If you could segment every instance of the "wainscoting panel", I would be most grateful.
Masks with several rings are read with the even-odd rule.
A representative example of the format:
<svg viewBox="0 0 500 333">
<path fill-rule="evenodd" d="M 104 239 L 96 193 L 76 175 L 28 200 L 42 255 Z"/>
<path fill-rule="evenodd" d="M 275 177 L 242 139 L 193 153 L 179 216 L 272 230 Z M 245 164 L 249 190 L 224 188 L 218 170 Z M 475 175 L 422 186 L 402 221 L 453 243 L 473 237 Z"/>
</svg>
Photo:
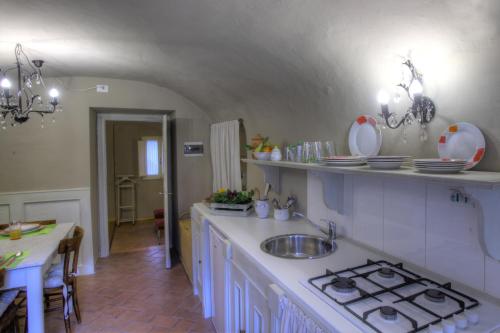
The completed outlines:
<svg viewBox="0 0 500 333">
<path fill-rule="evenodd" d="M 79 200 L 65 200 L 61 201 L 37 202 L 25 203 L 24 207 L 25 213 L 24 213 L 26 221 L 55 219 L 59 223 L 65 223 L 79 221 L 80 211 L 80 204 Z"/>
<path fill-rule="evenodd" d="M 0 224 L 7 224 L 11 221 L 10 216 L 10 206 L 6 204 L 2 204 L 1 206 L 0 204 Z"/>
<path fill-rule="evenodd" d="M 81 255 L 79 265 L 79 274 L 94 274 L 94 269 L 93 242 L 90 199 L 90 188 L 78 188 L 76 189 L 70 189 L 39 191 L 0 193 L 0 223 L 7 223 L 12 220 L 26 221 L 54 219 L 59 223 L 66 223 L 71 222 L 82 227 L 85 231 L 85 235 L 81 247 Z"/>
</svg>

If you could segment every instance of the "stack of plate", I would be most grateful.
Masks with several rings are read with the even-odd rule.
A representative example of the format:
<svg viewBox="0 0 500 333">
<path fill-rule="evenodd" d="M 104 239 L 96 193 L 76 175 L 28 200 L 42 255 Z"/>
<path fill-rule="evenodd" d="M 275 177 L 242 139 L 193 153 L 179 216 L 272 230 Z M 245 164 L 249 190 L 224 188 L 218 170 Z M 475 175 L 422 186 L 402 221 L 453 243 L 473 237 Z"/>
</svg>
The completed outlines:
<svg viewBox="0 0 500 333">
<path fill-rule="evenodd" d="M 320 164 L 330 166 L 358 166 L 366 164 L 366 157 L 360 156 L 333 156 L 331 157 L 326 157 L 321 159 Z"/>
<path fill-rule="evenodd" d="M 466 166 L 467 162 L 466 160 L 452 159 L 415 159 L 414 164 L 418 171 L 428 173 L 439 173 L 443 174 L 450 173 L 458 173 L 464 170 Z"/>
<path fill-rule="evenodd" d="M 394 169 L 399 169 L 404 162 L 408 160 L 411 156 L 373 156 L 367 158 L 367 162 L 370 167 L 374 169 L 383 169 L 387 170 Z"/>
</svg>

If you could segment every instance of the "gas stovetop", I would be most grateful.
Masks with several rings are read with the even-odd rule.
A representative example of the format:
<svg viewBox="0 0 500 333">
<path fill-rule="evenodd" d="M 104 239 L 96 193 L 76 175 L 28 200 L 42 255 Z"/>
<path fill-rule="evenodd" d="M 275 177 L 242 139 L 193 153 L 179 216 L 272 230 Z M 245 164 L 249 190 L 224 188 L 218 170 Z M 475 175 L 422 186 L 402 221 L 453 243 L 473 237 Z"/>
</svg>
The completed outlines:
<svg viewBox="0 0 500 333">
<path fill-rule="evenodd" d="M 452 288 L 451 283 L 441 284 L 431 280 L 405 269 L 402 264 L 392 264 L 386 261 L 374 261 L 368 260 L 367 264 L 338 271 L 327 270 L 324 275 L 311 278 L 304 285 L 336 309 L 344 309 L 344 316 L 363 330 L 382 333 L 391 332 L 443 332 L 452 333 L 458 330 L 467 330 L 471 332 L 491 332 L 491 329 L 500 323 L 500 309 L 492 304 L 482 305 L 478 300 Z"/>
</svg>

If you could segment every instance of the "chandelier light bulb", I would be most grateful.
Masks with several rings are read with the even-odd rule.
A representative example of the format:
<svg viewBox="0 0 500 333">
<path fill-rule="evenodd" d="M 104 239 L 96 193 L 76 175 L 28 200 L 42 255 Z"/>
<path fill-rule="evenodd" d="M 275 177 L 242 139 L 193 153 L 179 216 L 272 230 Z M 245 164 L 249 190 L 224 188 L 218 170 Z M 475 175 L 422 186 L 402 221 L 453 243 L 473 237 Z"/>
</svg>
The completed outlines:
<svg viewBox="0 0 500 333">
<path fill-rule="evenodd" d="M 12 85 L 9 79 L 7 78 L 3 78 L 0 82 L 0 86 L 5 89 L 10 89 Z"/>
<path fill-rule="evenodd" d="M 53 98 L 55 98 L 59 97 L 59 91 L 57 89 L 53 88 L 49 91 L 49 96 Z"/>
<path fill-rule="evenodd" d="M 409 88 L 409 92 L 412 97 L 414 97 L 417 95 L 422 95 L 423 91 L 423 87 L 419 80 L 413 80 Z"/>
<path fill-rule="evenodd" d="M 387 105 L 389 101 L 390 97 L 388 93 L 384 90 L 380 90 L 377 96 L 377 98 L 378 102 L 383 105 Z"/>
</svg>

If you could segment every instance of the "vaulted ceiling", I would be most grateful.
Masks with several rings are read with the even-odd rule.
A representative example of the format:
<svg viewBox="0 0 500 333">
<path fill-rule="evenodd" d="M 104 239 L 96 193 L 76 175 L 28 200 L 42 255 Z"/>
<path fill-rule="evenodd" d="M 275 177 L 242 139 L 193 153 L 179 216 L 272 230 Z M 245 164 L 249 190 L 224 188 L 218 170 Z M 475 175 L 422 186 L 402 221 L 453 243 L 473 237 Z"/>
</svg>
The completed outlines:
<svg viewBox="0 0 500 333">
<path fill-rule="evenodd" d="M 31 56 L 45 59 L 50 76 L 95 76 L 145 81 L 170 88 L 185 96 L 216 117 L 244 116 L 255 122 L 262 117 L 274 121 L 293 114 L 299 122 L 314 116 L 328 121 L 317 124 L 324 130 L 338 122 L 343 124 L 352 121 L 352 112 L 376 112 L 375 94 L 379 88 L 391 84 L 394 76 L 392 66 L 411 50 L 424 70 L 430 91 L 437 96 L 454 87 L 456 95 L 465 92 L 459 87 L 472 77 L 481 85 L 496 85 L 498 75 L 482 80 L 481 75 L 499 71 L 490 65 L 497 62 L 500 46 L 499 41 L 500 1 L 494 0 L 210 0 L 1 0 L 0 65 L 12 61 L 13 46 L 20 41 Z"/>
</svg>

